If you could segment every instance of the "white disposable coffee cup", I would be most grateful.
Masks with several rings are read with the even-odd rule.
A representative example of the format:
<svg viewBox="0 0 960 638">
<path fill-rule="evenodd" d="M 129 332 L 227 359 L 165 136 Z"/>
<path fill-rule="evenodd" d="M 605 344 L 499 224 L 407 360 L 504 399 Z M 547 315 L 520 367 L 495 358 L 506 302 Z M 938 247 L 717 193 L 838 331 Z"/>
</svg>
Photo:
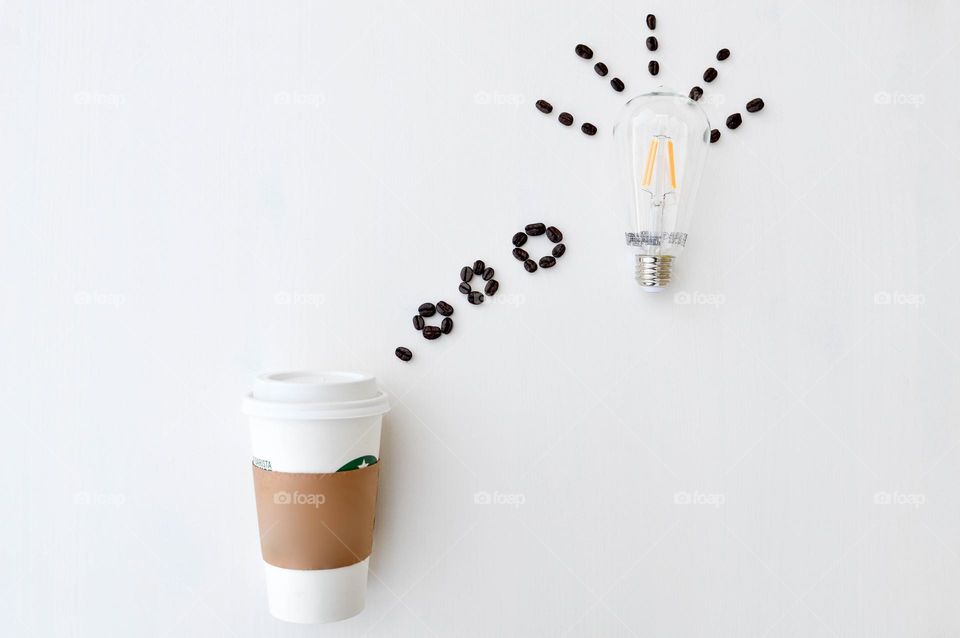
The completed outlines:
<svg viewBox="0 0 960 638">
<path fill-rule="evenodd" d="M 245 398 L 243 408 L 249 419 L 254 465 L 276 472 L 301 473 L 334 473 L 352 460 L 365 456 L 379 457 L 382 417 L 389 409 L 389 399 L 377 386 L 375 378 L 365 374 L 345 372 L 287 372 L 261 375 L 256 380 L 252 393 Z M 354 564 L 330 569 L 287 569 L 264 562 L 269 610 L 274 617 L 285 621 L 301 623 L 328 623 L 348 618 L 364 610 L 369 562 L 368 557 Z"/>
</svg>

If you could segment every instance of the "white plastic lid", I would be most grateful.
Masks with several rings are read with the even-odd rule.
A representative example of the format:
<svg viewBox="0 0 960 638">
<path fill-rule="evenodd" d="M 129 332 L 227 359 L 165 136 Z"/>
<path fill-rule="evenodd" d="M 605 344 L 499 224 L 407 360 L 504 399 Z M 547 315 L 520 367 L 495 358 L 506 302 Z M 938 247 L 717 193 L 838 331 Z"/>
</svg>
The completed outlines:
<svg viewBox="0 0 960 638">
<path fill-rule="evenodd" d="M 243 408 L 247 415 L 271 418 L 309 419 L 330 419 L 372 416 L 386 413 L 390 408 L 388 396 L 378 388 L 375 377 L 363 373 L 294 371 L 262 374 L 255 381 L 253 391 L 245 398 Z"/>
</svg>

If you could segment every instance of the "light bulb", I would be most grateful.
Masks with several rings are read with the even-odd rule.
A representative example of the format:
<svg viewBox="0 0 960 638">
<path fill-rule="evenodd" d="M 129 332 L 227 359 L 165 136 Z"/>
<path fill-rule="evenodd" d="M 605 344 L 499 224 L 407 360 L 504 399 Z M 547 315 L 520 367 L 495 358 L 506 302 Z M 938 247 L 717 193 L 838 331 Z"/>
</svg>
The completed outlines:
<svg viewBox="0 0 960 638">
<path fill-rule="evenodd" d="M 654 92 L 631 98 L 614 128 L 614 137 L 617 150 L 628 221 L 626 240 L 635 252 L 635 278 L 645 291 L 662 291 L 670 283 L 674 262 L 687 244 L 690 220 L 694 211 L 696 195 L 709 146 L 710 126 L 707 116 L 697 103 L 685 96 L 661 89 Z"/>
</svg>

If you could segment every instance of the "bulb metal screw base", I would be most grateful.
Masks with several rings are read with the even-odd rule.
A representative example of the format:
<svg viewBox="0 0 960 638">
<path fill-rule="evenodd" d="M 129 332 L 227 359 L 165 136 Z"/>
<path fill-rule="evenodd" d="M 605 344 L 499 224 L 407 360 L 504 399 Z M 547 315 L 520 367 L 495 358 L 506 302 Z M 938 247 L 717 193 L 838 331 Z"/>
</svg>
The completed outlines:
<svg viewBox="0 0 960 638">
<path fill-rule="evenodd" d="M 662 290 L 670 283 L 673 257 L 669 255 L 654 256 L 648 255 L 636 255 L 635 279 L 645 290 L 653 292 Z"/>
</svg>

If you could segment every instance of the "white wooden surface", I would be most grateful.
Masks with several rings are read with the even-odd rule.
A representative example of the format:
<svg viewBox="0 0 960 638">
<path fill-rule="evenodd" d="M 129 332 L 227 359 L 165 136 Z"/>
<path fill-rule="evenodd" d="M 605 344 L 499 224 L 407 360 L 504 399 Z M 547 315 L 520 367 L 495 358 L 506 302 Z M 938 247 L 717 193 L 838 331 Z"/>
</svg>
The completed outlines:
<svg viewBox="0 0 960 638">
<path fill-rule="evenodd" d="M 958 423 L 958 224 L 957 4 L 944 2 L 407 2 L 372 3 L 6 2 L 0 8 L 0 199 L 2 203 L 0 407 L 7 446 L 0 490 L 7 521 L 0 528 L 0 601 L 6 635 L 39 636 L 491 636 L 943 636 L 960 634 L 960 453 Z M 305 367 L 360 369 L 376 373 L 398 401 L 385 430 L 383 482 L 368 610 L 355 620 L 318 630 L 284 625 L 267 616 L 240 399 L 258 370 Z M 646 73 L 643 15 L 658 13 L 663 81 L 686 92 L 722 45 L 734 51 L 706 96 L 716 122 L 758 94 L 768 107 L 714 147 L 689 248 L 678 264 L 674 295 L 644 296 L 631 280 L 613 188 L 609 127 L 626 95 L 655 87 Z M 536 219 L 562 227 L 570 250 L 555 270 L 528 276 L 509 255 L 511 233 Z M 479 257 L 497 268 L 500 302 L 469 308 L 456 293 L 458 268 Z M 409 328 L 417 304 L 443 298 L 457 303 L 455 333 L 429 345 Z M 594 140 L 538 114 L 532 103 L 542 97 L 602 128 Z M 629 87 L 617 96 L 572 52 L 586 41 Z M 405 366 L 391 354 L 399 343 L 413 347 L 417 358 Z M 481 492 L 497 493 L 500 504 L 475 504 Z"/>
</svg>

